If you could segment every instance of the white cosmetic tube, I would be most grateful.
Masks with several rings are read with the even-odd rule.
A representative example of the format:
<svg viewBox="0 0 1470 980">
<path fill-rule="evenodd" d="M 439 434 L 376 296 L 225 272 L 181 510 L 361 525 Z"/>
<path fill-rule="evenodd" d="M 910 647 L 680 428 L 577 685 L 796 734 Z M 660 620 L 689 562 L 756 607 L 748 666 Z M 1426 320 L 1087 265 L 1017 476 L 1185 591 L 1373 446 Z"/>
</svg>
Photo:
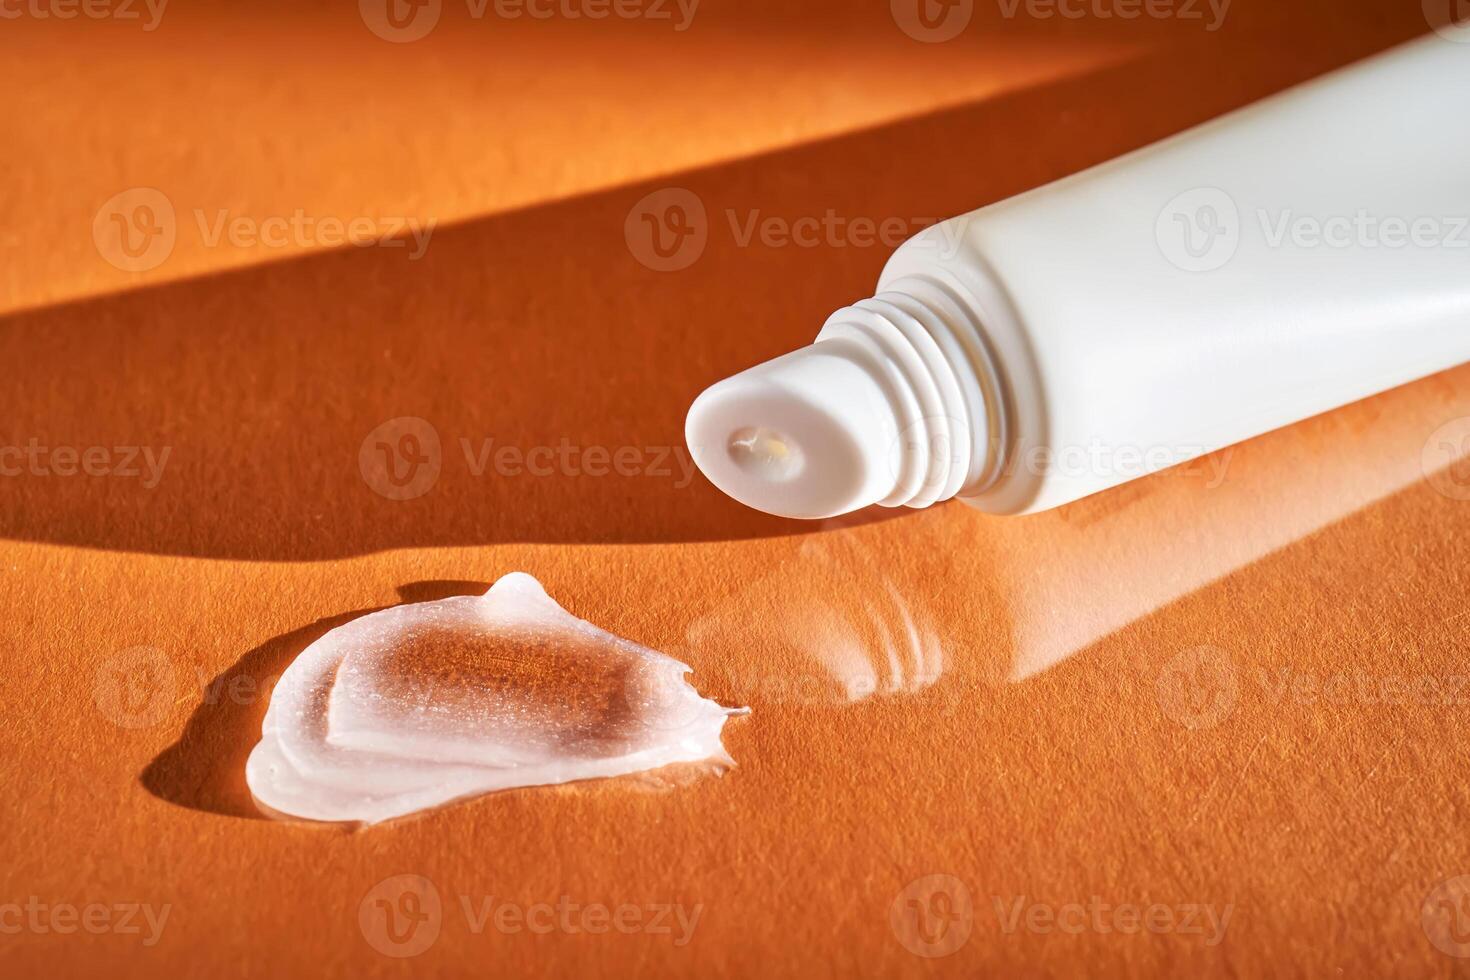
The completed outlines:
<svg viewBox="0 0 1470 980">
<path fill-rule="evenodd" d="M 702 393 L 690 409 L 685 432 L 693 458 L 716 487 L 753 508 L 790 517 L 827 518 L 874 504 L 921 507 L 956 496 L 991 514 L 1015 514 L 1047 509 L 1470 360 L 1470 46 L 1433 35 L 1306 84 L 1109 163 L 934 226 L 899 247 L 880 276 L 877 294 L 833 313 L 813 344 L 719 382 Z"/>
</svg>

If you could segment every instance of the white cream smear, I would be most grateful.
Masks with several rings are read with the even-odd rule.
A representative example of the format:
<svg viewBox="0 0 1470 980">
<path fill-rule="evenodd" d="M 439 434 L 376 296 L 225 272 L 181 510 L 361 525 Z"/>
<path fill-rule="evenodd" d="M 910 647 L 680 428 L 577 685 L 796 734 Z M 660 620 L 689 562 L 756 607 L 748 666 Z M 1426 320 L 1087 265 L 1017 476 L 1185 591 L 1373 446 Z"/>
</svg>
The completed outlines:
<svg viewBox="0 0 1470 980">
<path fill-rule="evenodd" d="M 726 718 L 748 709 L 729 709 L 701 696 L 683 677 L 691 668 L 671 657 L 621 638 L 566 612 L 531 575 L 517 572 L 502 576 L 483 596 L 462 596 L 383 609 L 333 629 L 302 651 L 277 682 L 262 727 L 262 738 L 246 764 L 246 782 L 259 805 L 275 814 L 318 820 L 373 823 L 492 791 L 641 772 L 676 763 L 712 762 L 718 767 L 734 765 L 719 738 Z"/>
</svg>

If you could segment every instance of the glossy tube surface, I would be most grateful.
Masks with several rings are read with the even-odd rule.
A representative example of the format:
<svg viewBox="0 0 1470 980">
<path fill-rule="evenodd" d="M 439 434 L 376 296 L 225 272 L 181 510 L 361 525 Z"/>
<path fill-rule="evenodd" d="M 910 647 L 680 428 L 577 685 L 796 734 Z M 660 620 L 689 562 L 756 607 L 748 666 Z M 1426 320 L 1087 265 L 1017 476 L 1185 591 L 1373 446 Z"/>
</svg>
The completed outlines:
<svg viewBox="0 0 1470 980">
<path fill-rule="evenodd" d="M 696 463 L 724 491 L 756 508 L 798 517 L 824 517 L 872 504 L 923 506 L 955 495 L 990 513 L 1020 513 L 1053 507 L 1470 359 L 1470 47 L 1431 35 L 1083 173 L 936 225 L 898 248 L 881 275 L 877 295 L 834 313 L 814 345 L 716 384 L 695 400 L 686 431 Z"/>
</svg>

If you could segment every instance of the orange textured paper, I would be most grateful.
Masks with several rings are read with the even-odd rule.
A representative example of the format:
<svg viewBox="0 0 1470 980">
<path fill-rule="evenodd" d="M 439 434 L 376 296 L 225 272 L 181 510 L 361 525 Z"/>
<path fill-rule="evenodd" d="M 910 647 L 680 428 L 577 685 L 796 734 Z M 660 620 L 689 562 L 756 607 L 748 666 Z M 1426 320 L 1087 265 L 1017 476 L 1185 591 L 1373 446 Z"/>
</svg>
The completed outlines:
<svg viewBox="0 0 1470 980">
<path fill-rule="evenodd" d="M 119 19 L 19 17 L 0 39 L 8 96 L 0 290 L 0 464 L 0 597 L 6 681 L 0 687 L 0 972 L 8 976 L 446 976 L 1201 975 L 1449 973 L 1470 950 L 1470 860 L 1459 740 L 1470 695 L 1464 652 L 1469 476 L 1435 469 L 1447 422 L 1470 415 L 1470 371 L 1451 371 L 1045 515 L 993 519 L 956 504 L 805 525 L 744 510 L 691 472 L 681 438 L 684 408 L 707 383 L 809 340 L 830 310 L 868 293 L 892 244 L 861 235 L 854 219 L 911 229 L 1048 182 L 1428 30 L 1417 3 L 1237 2 L 1222 25 L 1006 15 L 982 3 L 955 40 L 925 44 L 903 33 L 890 6 L 703 3 L 685 32 L 655 20 L 471 17 L 451 3 L 428 38 L 398 45 L 373 36 L 352 4 L 312 11 L 175 3 L 152 31 Z M 574 614 L 690 663 L 702 694 L 753 709 L 725 729 L 738 770 L 507 792 L 365 830 L 265 820 L 242 780 L 274 679 L 313 638 L 366 610 L 476 591 L 513 569 L 531 572 Z M 172 253 L 138 272 L 108 244 L 107 201 L 133 187 L 158 191 L 172 208 Z M 301 233 L 277 247 L 206 234 L 221 212 L 249 227 L 296 214 L 366 220 L 403 246 L 335 246 Z M 704 211 L 702 252 L 674 272 L 640 242 L 641 215 L 691 195 Z M 419 258 L 389 220 L 434 227 Z M 811 248 L 776 233 L 832 216 Z"/>
</svg>

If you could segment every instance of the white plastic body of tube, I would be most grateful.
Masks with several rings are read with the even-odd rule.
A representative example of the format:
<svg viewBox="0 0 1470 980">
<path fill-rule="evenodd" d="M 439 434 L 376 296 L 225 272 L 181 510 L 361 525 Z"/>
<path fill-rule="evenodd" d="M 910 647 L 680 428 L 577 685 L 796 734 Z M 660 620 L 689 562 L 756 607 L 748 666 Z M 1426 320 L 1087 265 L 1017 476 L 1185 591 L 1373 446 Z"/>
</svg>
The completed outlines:
<svg viewBox="0 0 1470 980">
<path fill-rule="evenodd" d="M 956 496 L 990 513 L 1013 514 L 1050 508 L 1470 359 L 1470 47 L 1431 35 L 1082 173 L 936 225 L 902 245 L 886 264 L 875 296 L 834 313 L 814 344 L 713 385 L 692 406 L 685 432 L 695 461 L 716 486 L 753 507 L 787 516 L 825 518 L 873 503 L 920 506 Z"/>
</svg>

